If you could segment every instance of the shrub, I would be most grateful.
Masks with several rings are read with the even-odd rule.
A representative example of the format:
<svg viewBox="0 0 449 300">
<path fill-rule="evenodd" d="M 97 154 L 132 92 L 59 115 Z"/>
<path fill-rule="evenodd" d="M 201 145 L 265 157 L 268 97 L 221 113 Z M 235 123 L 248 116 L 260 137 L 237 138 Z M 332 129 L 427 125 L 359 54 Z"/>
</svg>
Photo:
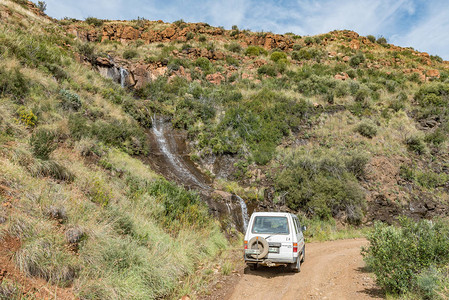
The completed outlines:
<svg viewBox="0 0 449 300">
<path fill-rule="evenodd" d="M 226 63 L 229 65 L 233 65 L 237 67 L 238 67 L 240 63 L 239 60 L 231 56 L 227 56 L 226 59 Z"/>
<path fill-rule="evenodd" d="M 301 50 L 302 46 L 301 44 L 294 44 L 293 47 L 292 47 L 294 51 L 298 51 Z"/>
<path fill-rule="evenodd" d="M 346 221 L 352 223 L 359 224 L 363 217 L 363 211 L 366 204 L 364 195 L 360 186 L 356 180 L 355 176 L 348 167 L 354 168 L 360 174 L 360 166 L 364 166 L 363 161 L 346 165 L 344 156 L 338 155 L 326 155 L 318 152 L 307 155 L 291 155 L 282 163 L 287 167 L 275 176 L 275 187 L 278 192 L 285 195 L 286 204 L 292 209 L 296 210 L 300 209 L 311 216 L 315 216 L 325 220 L 342 214 L 346 216 Z M 355 166 L 359 163 L 359 167 Z"/>
<path fill-rule="evenodd" d="M 382 36 L 377 39 L 377 43 L 383 45 L 387 44 L 387 39 L 384 37 Z"/>
<path fill-rule="evenodd" d="M 319 58 L 322 56 L 322 52 L 320 50 L 314 49 L 307 49 L 303 48 L 298 51 L 293 51 L 291 55 L 292 59 L 297 60 L 307 60 L 315 58 Z"/>
<path fill-rule="evenodd" d="M 375 36 L 371 35 L 368 35 L 367 38 L 371 43 L 375 43 L 376 41 L 376 40 Z"/>
<path fill-rule="evenodd" d="M 240 44 L 236 42 L 232 42 L 230 45 L 229 43 L 228 50 L 235 53 L 240 53 L 242 50 L 242 48 Z"/>
<path fill-rule="evenodd" d="M 30 88 L 29 81 L 20 71 L 18 67 L 13 70 L 9 71 L 3 68 L 0 71 L 0 96 L 7 95 L 12 97 L 16 99 L 21 99 L 27 95 Z"/>
<path fill-rule="evenodd" d="M 287 58 L 287 54 L 284 52 L 276 51 L 271 54 L 270 59 L 275 62 L 277 62 L 282 59 L 286 60 Z"/>
<path fill-rule="evenodd" d="M 80 97 L 75 93 L 72 92 L 68 90 L 63 89 L 61 90 L 60 90 L 59 94 L 61 98 L 61 105 L 63 109 L 67 110 L 71 110 L 78 111 L 81 107 L 82 105 Z"/>
<path fill-rule="evenodd" d="M 196 35 L 192 32 L 188 32 L 186 35 L 186 39 L 187 41 L 193 39 L 195 36 Z"/>
<path fill-rule="evenodd" d="M 164 213 L 161 217 L 166 225 L 175 229 L 179 226 L 179 222 L 181 222 L 188 226 L 193 226 L 197 228 L 210 224 L 211 220 L 209 217 L 206 206 L 200 201 L 199 195 L 192 191 L 188 191 L 183 188 L 178 186 L 163 179 L 160 179 L 153 182 L 148 188 L 150 194 L 156 197 L 156 199 L 160 199 L 164 208 Z"/>
<path fill-rule="evenodd" d="M 425 153 L 426 147 L 425 149 L 425 145 L 422 139 L 417 136 L 413 136 L 411 137 L 410 137 L 405 140 L 405 144 L 406 144 L 409 151 L 414 152 L 418 154 L 422 154 Z"/>
<path fill-rule="evenodd" d="M 429 272 L 433 269 L 437 269 L 449 263 L 449 243 L 446 242 L 449 238 L 449 227 L 448 223 L 442 220 L 431 221 L 423 220 L 416 222 L 406 218 L 400 218 L 400 227 L 388 226 L 380 222 L 376 222 L 372 231 L 367 237 L 370 243 L 368 247 L 363 248 L 362 253 L 367 264 L 376 276 L 377 283 L 389 293 L 398 294 L 402 294 L 410 292 L 423 292 L 427 294 L 431 293 L 435 287 L 429 289 L 429 284 L 424 283 L 428 280 Z"/>
<path fill-rule="evenodd" d="M 32 133 L 30 140 L 30 144 L 32 148 L 34 156 L 44 160 L 48 160 L 51 153 L 56 149 L 57 145 L 56 140 L 56 136 L 54 132 L 43 129 L 39 129 Z"/>
<path fill-rule="evenodd" d="M 96 58 L 95 47 L 94 45 L 87 43 L 81 43 L 83 44 L 79 44 L 78 49 L 81 55 L 85 56 L 90 62 L 94 62 Z"/>
<path fill-rule="evenodd" d="M 245 55 L 250 56 L 258 56 L 264 54 L 262 55 L 267 55 L 268 53 L 265 49 L 259 46 L 249 46 L 245 51 Z"/>
<path fill-rule="evenodd" d="M 377 126 L 370 121 L 363 121 L 356 127 L 356 131 L 362 135 L 368 138 L 373 138 L 377 133 Z"/>
<path fill-rule="evenodd" d="M 426 135 L 424 140 L 428 143 L 434 145 L 434 146 L 438 146 L 444 143 L 447 139 L 447 134 L 446 134 L 442 131 L 444 130 L 438 129 Z"/>
<path fill-rule="evenodd" d="M 45 1 L 38 1 L 37 7 L 41 12 L 45 12 L 45 11 L 47 7 L 47 3 L 46 5 Z"/>
<path fill-rule="evenodd" d="M 204 42 L 208 39 L 207 38 L 205 35 L 201 35 L 198 37 L 198 41 L 200 42 Z"/>
<path fill-rule="evenodd" d="M 363 87 L 363 88 L 358 89 L 358 91 L 356 92 L 354 100 L 357 102 L 362 102 L 368 98 L 370 93 L 370 92 L 367 88 Z"/>
<path fill-rule="evenodd" d="M 96 27 L 102 26 L 104 22 L 105 21 L 94 17 L 87 17 L 85 20 L 86 23 L 90 25 L 92 25 Z"/>
<path fill-rule="evenodd" d="M 36 126 L 38 120 L 36 115 L 30 110 L 22 106 L 17 110 L 17 113 L 19 117 L 19 121 L 23 124 L 29 127 L 33 127 Z"/>
<path fill-rule="evenodd" d="M 56 64 L 48 64 L 48 62 L 45 66 L 49 71 L 54 76 L 56 80 L 60 81 L 69 79 L 70 77 L 66 71 L 63 68 Z"/>
<path fill-rule="evenodd" d="M 309 45 L 313 44 L 314 40 L 314 38 L 312 37 L 307 37 L 304 39 L 304 43 L 307 45 Z"/>
<path fill-rule="evenodd" d="M 262 75 L 263 74 L 273 77 L 277 75 L 278 71 L 275 65 L 269 64 L 265 64 L 258 68 L 257 72 Z"/>
<path fill-rule="evenodd" d="M 90 128 L 87 124 L 87 119 L 85 118 L 80 114 L 70 114 L 69 116 L 68 123 L 68 127 L 71 135 L 74 140 L 79 140 L 85 136 L 89 136 L 90 132 Z"/>
<path fill-rule="evenodd" d="M 194 63 L 194 65 L 199 67 L 205 72 L 209 72 L 211 71 L 213 66 L 212 65 L 208 58 L 203 57 L 199 57 Z"/>
<path fill-rule="evenodd" d="M 361 52 L 357 54 L 356 55 L 351 57 L 349 61 L 350 66 L 355 67 L 356 67 L 365 62 L 365 56 Z"/>
<path fill-rule="evenodd" d="M 129 50 L 125 50 L 123 54 L 123 58 L 126 59 L 132 59 L 138 57 L 138 52 L 136 50 L 132 49 L 127 49 Z"/>
</svg>

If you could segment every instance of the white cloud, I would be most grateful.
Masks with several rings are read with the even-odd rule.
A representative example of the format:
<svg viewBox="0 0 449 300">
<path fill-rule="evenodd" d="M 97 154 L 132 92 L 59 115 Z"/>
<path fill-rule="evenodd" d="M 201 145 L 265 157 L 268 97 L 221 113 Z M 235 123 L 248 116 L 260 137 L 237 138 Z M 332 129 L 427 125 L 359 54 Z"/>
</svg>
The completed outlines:
<svg viewBox="0 0 449 300">
<path fill-rule="evenodd" d="M 428 16 L 410 29 L 407 34 L 400 36 L 395 36 L 391 38 L 391 42 L 403 46 L 411 46 L 420 51 L 424 51 L 434 55 L 438 55 L 449 61 L 449 8 L 446 4 L 445 6 L 435 5 L 429 12 Z"/>
</svg>

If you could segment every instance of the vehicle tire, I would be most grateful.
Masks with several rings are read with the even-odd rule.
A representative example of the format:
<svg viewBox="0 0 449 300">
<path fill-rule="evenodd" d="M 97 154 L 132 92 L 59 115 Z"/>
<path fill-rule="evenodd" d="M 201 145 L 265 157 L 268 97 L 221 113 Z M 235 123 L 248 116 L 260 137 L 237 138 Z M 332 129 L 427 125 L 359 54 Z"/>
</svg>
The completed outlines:
<svg viewBox="0 0 449 300">
<path fill-rule="evenodd" d="M 256 263 L 254 264 L 249 264 L 249 267 L 251 271 L 253 271 L 257 270 L 258 266 L 258 264 Z"/>
<path fill-rule="evenodd" d="M 306 254 L 305 249 L 305 245 L 303 248 L 301 262 L 302 264 L 305 260 L 305 256 Z"/>
<path fill-rule="evenodd" d="M 297 261 L 295 263 L 289 264 L 290 270 L 295 273 L 299 273 L 300 271 L 300 267 L 301 263 L 300 262 L 300 258 L 298 257 Z"/>
<path fill-rule="evenodd" d="M 263 258 L 268 254 L 269 246 L 267 241 L 262 237 L 256 236 L 257 237 L 253 237 L 248 243 L 248 249 L 259 249 L 261 253 L 258 255 L 255 254 L 251 255 L 252 258 L 257 259 Z"/>
</svg>

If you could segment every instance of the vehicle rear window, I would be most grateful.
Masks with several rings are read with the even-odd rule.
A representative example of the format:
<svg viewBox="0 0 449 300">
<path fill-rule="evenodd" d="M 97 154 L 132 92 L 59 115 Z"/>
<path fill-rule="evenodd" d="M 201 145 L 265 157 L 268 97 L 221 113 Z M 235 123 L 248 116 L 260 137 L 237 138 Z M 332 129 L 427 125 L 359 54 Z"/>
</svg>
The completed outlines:
<svg viewBox="0 0 449 300">
<path fill-rule="evenodd" d="M 288 221 L 286 217 L 263 216 L 256 216 L 252 228 L 252 233 L 276 234 L 289 234 L 289 230 Z"/>
</svg>

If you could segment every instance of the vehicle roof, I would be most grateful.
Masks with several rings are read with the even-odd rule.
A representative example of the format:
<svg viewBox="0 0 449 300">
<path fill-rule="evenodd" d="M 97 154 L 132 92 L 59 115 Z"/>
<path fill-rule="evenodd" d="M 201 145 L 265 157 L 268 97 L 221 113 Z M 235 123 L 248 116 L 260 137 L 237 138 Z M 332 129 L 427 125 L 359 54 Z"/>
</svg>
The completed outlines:
<svg viewBox="0 0 449 300">
<path fill-rule="evenodd" d="M 290 213 L 284 212 L 255 212 L 251 215 L 254 216 L 290 216 L 294 217 L 294 215 Z"/>
</svg>

